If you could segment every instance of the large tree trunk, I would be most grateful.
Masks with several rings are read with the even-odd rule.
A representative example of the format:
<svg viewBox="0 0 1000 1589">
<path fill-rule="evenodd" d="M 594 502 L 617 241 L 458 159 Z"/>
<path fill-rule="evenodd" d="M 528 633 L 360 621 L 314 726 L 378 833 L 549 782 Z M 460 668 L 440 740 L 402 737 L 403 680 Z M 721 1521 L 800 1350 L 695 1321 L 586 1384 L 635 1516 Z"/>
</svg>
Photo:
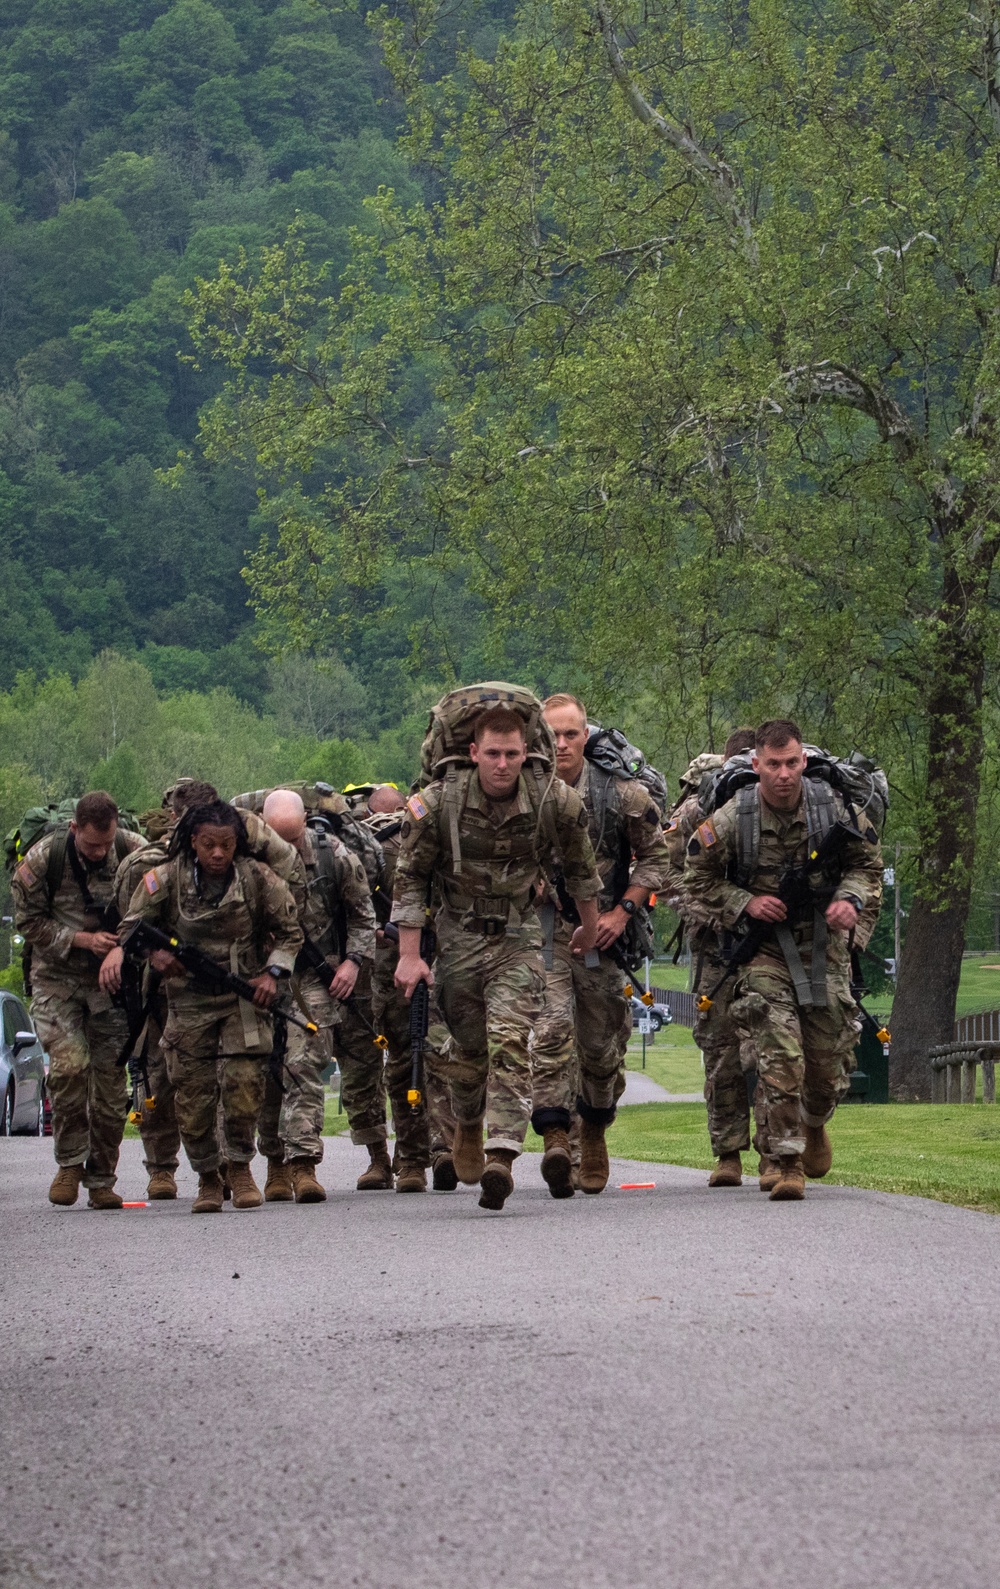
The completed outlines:
<svg viewBox="0 0 1000 1589">
<path fill-rule="evenodd" d="M 982 703 L 984 656 L 976 615 L 985 585 L 983 570 L 974 570 L 971 591 L 968 567 L 961 576 L 951 565 L 945 570 L 945 583 L 929 701 L 928 771 L 923 819 L 921 823 L 916 892 L 908 920 L 893 1011 L 893 1039 L 890 1055 L 890 1085 L 894 1099 L 929 1099 L 932 1093 L 928 1048 L 952 1039 L 975 855 L 976 818 L 983 750 Z"/>
</svg>

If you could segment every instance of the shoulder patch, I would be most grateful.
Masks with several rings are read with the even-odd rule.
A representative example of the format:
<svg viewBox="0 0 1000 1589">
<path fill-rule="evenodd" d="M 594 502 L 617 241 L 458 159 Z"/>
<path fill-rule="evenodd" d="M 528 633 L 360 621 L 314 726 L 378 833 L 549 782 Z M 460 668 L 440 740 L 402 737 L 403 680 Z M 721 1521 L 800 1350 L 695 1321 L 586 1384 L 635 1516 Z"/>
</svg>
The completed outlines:
<svg viewBox="0 0 1000 1589">
<path fill-rule="evenodd" d="M 423 801 L 419 793 L 411 796 L 407 802 L 407 807 L 414 819 L 419 822 L 427 815 L 428 808 Z"/>
<path fill-rule="evenodd" d="M 35 874 L 31 869 L 25 860 L 17 869 L 16 875 L 19 881 L 26 887 L 33 887 L 37 880 Z"/>
<path fill-rule="evenodd" d="M 651 800 L 646 807 L 643 819 L 651 826 L 658 827 L 661 825 L 661 818 L 654 804 Z"/>
<path fill-rule="evenodd" d="M 697 837 L 703 848 L 709 848 L 717 842 L 717 834 L 712 820 L 708 819 L 697 828 Z"/>
<path fill-rule="evenodd" d="M 143 880 L 144 885 L 149 895 L 153 896 L 160 890 L 161 884 L 161 880 L 155 868 L 145 873 Z"/>
</svg>

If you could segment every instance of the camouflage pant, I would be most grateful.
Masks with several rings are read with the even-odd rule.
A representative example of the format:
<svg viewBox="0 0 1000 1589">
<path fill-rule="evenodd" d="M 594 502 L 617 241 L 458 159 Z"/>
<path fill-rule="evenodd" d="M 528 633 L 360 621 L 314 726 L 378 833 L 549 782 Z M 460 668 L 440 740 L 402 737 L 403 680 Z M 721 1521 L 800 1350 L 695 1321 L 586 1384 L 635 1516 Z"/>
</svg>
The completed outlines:
<svg viewBox="0 0 1000 1589">
<path fill-rule="evenodd" d="M 296 980 L 297 993 L 319 1030 L 314 1034 L 305 1033 L 293 1026 L 288 1027 L 288 1047 L 280 1080 L 269 1070 L 266 1077 L 264 1096 L 258 1123 L 258 1149 L 265 1157 L 282 1160 L 308 1158 L 318 1163 L 324 1158 L 322 1137 L 326 1099 L 326 1088 L 322 1073 L 333 1061 L 332 1033 L 340 1019 L 340 1007 L 315 975 L 308 973 Z"/>
<path fill-rule="evenodd" d="M 541 950 L 521 944 L 513 935 L 490 938 L 469 934 L 469 943 L 451 943 L 441 951 L 435 968 L 438 999 L 452 1042 L 444 1059 L 444 1072 L 449 1082 L 453 1114 L 457 1120 L 472 1121 L 486 1115 L 487 1148 L 521 1151 L 532 1109 L 530 1034 L 540 1014 L 545 989 Z"/>
<path fill-rule="evenodd" d="M 831 967 L 828 1008 L 799 1008 L 789 972 L 779 963 L 757 961 L 738 979 L 731 1014 L 745 1058 L 758 1068 L 758 1095 L 755 1101 L 759 1148 L 761 1130 L 766 1134 L 767 1151 L 774 1156 L 793 1155 L 805 1151 L 804 1125 L 824 1125 L 849 1087 L 859 1026 L 856 1007 L 850 995 L 846 977 Z"/>
<path fill-rule="evenodd" d="M 632 1025 L 631 1008 L 624 996 L 625 974 L 603 954 L 597 967 L 589 968 L 570 953 L 568 945 L 557 941 L 553 945 L 553 965 L 545 973 L 544 1007 L 532 1035 L 533 1093 L 533 1122 L 538 1131 L 549 1125 L 570 1125 L 570 1114 L 581 1100 L 584 1111 L 593 1110 L 608 1124 L 624 1087 L 624 1060 Z"/>
<path fill-rule="evenodd" d="M 36 977 L 31 1012 L 41 1041 L 50 1056 L 48 1090 L 52 1105 L 53 1143 L 56 1162 L 61 1166 L 83 1165 L 85 1187 L 113 1186 L 128 1109 L 128 1095 L 125 1071 L 115 1063 L 128 1035 L 126 1017 L 93 982 L 70 978 L 60 984 Z"/>
<path fill-rule="evenodd" d="M 704 1092 L 707 1108 L 709 1136 L 715 1157 L 750 1150 L 749 1109 L 746 1074 L 741 1056 L 740 1038 L 733 1021 L 734 978 L 729 978 L 713 997 L 711 1009 L 707 1013 L 697 1012 L 693 1032 L 694 1040 L 702 1052 L 705 1072 Z M 703 964 L 695 992 L 707 991 L 716 983 L 724 967 L 707 959 Z"/>
<path fill-rule="evenodd" d="M 359 973 L 353 997 L 347 1004 L 337 1006 L 342 1016 L 333 1033 L 333 1050 L 341 1070 L 341 1099 L 349 1121 L 351 1141 L 364 1146 L 387 1139 L 386 1110 L 386 1094 L 383 1051 L 374 1041 L 379 1032 L 374 1019 L 370 967 L 366 964 Z"/>
<path fill-rule="evenodd" d="M 162 1033 L 166 1018 L 166 1002 L 157 1001 L 149 1017 L 146 1041 L 150 1093 L 154 1100 L 154 1109 L 150 1111 L 144 1108 L 139 1128 L 143 1146 L 145 1167 L 150 1174 L 158 1170 L 176 1171 L 179 1162 L 180 1134 L 175 1112 L 174 1087 L 168 1075 L 166 1059 L 162 1046 Z"/>
<path fill-rule="evenodd" d="M 256 1125 L 263 1099 L 267 1061 L 273 1044 L 270 1021 L 256 1014 L 252 1006 L 229 995 L 187 994 L 171 989 L 162 1046 L 174 1095 L 176 1116 L 185 1151 L 193 1169 L 200 1174 L 219 1168 L 222 1157 L 233 1163 L 248 1163 L 254 1158 Z M 222 1149 L 216 1116 L 221 1103 Z"/>
<path fill-rule="evenodd" d="M 396 1155 L 399 1161 L 426 1166 L 434 1153 L 447 1150 L 451 1144 L 453 1128 L 447 1085 L 444 1078 L 444 1050 L 448 1036 L 432 993 L 428 1034 L 424 1049 L 423 1078 L 424 1101 L 416 1112 L 406 1100 L 411 1078 L 410 1005 L 393 981 L 398 958 L 397 952 L 386 953 L 381 948 L 377 955 L 373 979 L 375 1020 L 387 1040 L 385 1077 L 396 1137 Z"/>
</svg>

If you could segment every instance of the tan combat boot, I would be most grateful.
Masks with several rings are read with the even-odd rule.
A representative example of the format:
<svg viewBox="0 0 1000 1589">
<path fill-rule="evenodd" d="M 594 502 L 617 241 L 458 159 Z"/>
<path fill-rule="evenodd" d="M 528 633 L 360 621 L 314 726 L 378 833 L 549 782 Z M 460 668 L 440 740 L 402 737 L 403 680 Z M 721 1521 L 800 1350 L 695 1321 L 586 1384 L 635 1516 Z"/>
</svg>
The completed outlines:
<svg viewBox="0 0 1000 1589">
<path fill-rule="evenodd" d="M 781 1165 L 779 1160 L 765 1155 L 761 1155 L 759 1166 L 759 1191 L 764 1192 L 771 1192 L 781 1177 Z"/>
<path fill-rule="evenodd" d="M 605 1137 L 606 1126 L 580 1119 L 580 1142 L 581 1152 L 578 1176 L 580 1189 L 585 1193 L 595 1195 L 603 1191 L 609 1178 L 610 1166 Z"/>
<path fill-rule="evenodd" d="M 514 1184 L 511 1167 L 516 1155 L 512 1150 L 496 1149 L 486 1153 L 485 1164 L 480 1180 L 481 1190 L 479 1207 L 494 1210 L 501 1210 L 514 1188 Z"/>
<path fill-rule="evenodd" d="M 574 1196 L 572 1173 L 573 1168 L 568 1133 L 563 1128 L 551 1127 L 543 1131 L 544 1150 L 541 1165 L 541 1173 L 553 1198 L 564 1199 Z"/>
<path fill-rule="evenodd" d="M 232 1190 L 232 1200 L 234 1209 L 249 1209 L 261 1206 L 263 1199 L 261 1192 L 254 1180 L 249 1163 L 230 1161 L 228 1165 L 229 1182 Z"/>
<path fill-rule="evenodd" d="M 806 1145 L 802 1160 L 803 1171 L 806 1177 L 820 1179 L 828 1173 L 832 1165 L 832 1144 L 825 1126 L 806 1126 Z"/>
<path fill-rule="evenodd" d="M 770 1194 L 770 1200 L 803 1200 L 805 1187 L 805 1177 L 800 1155 L 787 1156 L 783 1155 L 780 1159 L 780 1177 Z"/>
<path fill-rule="evenodd" d="M 426 1191 L 426 1175 L 423 1166 L 402 1159 L 396 1173 L 396 1180 L 395 1189 L 397 1193 L 417 1193 Z"/>
<path fill-rule="evenodd" d="M 269 1158 L 267 1175 L 264 1190 L 265 1201 L 287 1202 L 294 1201 L 294 1192 L 290 1166 L 285 1164 L 283 1159 Z"/>
<path fill-rule="evenodd" d="M 222 1174 L 218 1169 L 200 1174 L 198 1194 L 193 1203 L 191 1213 L 196 1214 L 222 1211 L 224 1200 L 224 1184 Z"/>
<path fill-rule="evenodd" d="M 434 1156 L 432 1171 L 432 1190 L 451 1192 L 458 1188 L 458 1180 L 451 1153 L 443 1151 Z"/>
<path fill-rule="evenodd" d="M 475 1120 L 466 1122 L 456 1122 L 452 1154 L 454 1169 L 459 1181 L 473 1186 L 481 1181 L 485 1165 L 483 1141 L 483 1116 Z"/>
<path fill-rule="evenodd" d="M 315 1203 L 328 1200 L 326 1190 L 318 1180 L 316 1173 L 316 1161 L 306 1157 L 299 1157 L 292 1160 L 287 1167 L 290 1173 L 290 1178 L 296 1203 Z"/>
<path fill-rule="evenodd" d="M 357 1180 L 357 1190 L 363 1191 L 372 1190 L 393 1190 L 393 1173 L 385 1138 L 368 1145 L 370 1161 L 369 1167 Z"/>
<path fill-rule="evenodd" d="M 158 1169 L 150 1173 L 147 1190 L 147 1200 L 175 1200 L 177 1196 L 177 1186 L 174 1173 L 167 1169 Z"/>
<path fill-rule="evenodd" d="M 709 1187 L 738 1187 L 742 1185 L 742 1162 L 739 1152 L 720 1155 L 716 1165 L 709 1177 L 708 1183 Z"/>
<path fill-rule="evenodd" d="M 92 1209 L 106 1211 L 122 1209 L 123 1205 L 123 1198 L 111 1187 L 98 1186 L 90 1188 L 88 1192 L 88 1207 Z"/>
<path fill-rule="evenodd" d="M 83 1166 L 78 1164 L 59 1168 L 50 1186 L 48 1197 L 51 1203 L 57 1206 L 72 1206 L 77 1200 L 83 1174 Z"/>
</svg>

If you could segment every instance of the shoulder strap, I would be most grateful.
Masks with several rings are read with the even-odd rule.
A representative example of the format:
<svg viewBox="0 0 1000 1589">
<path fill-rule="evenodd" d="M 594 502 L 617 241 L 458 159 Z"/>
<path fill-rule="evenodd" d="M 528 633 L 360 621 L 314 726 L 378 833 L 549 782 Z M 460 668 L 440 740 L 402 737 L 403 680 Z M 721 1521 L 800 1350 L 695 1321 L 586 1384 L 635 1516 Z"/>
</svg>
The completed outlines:
<svg viewBox="0 0 1000 1589">
<path fill-rule="evenodd" d="M 562 860 L 555 823 L 553 788 L 556 776 L 537 760 L 532 760 L 530 764 L 531 777 L 525 780 L 536 811 L 536 823 L 534 841 L 536 863 L 545 864 L 550 855 L 553 859 L 553 864 L 561 871 Z"/>
<path fill-rule="evenodd" d="M 821 842 L 837 820 L 835 795 L 832 786 L 824 779 L 806 777 L 803 782 L 807 823 L 807 836 L 811 846 Z"/>
<path fill-rule="evenodd" d="M 55 832 L 47 860 L 46 875 L 46 885 L 50 909 L 55 895 L 61 884 L 65 868 L 69 835 L 69 828 L 62 828 Z"/>
<path fill-rule="evenodd" d="M 452 855 L 452 873 L 456 876 L 461 875 L 462 867 L 459 821 L 464 806 L 472 770 L 459 768 L 453 761 L 448 764 L 443 780 L 444 788 L 439 817 L 446 819 Z M 461 777 L 463 771 L 468 773 L 463 782 Z"/>
<path fill-rule="evenodd" d="M 257 939 L 262 941 L 264 932 L 264 883 L 258 867 L 251 857 L 242 857 L 242 873 L 245 883 L 248 902 Z"/>
<path fill-rule="evenodd" d="M 760 845 L 760 821 L 759 784 L 748 784 L 738 790 L 735 797 L 736 809 L 736 881 L 739 887 L 748 887 L 756 870 Z"/>
</svg>

